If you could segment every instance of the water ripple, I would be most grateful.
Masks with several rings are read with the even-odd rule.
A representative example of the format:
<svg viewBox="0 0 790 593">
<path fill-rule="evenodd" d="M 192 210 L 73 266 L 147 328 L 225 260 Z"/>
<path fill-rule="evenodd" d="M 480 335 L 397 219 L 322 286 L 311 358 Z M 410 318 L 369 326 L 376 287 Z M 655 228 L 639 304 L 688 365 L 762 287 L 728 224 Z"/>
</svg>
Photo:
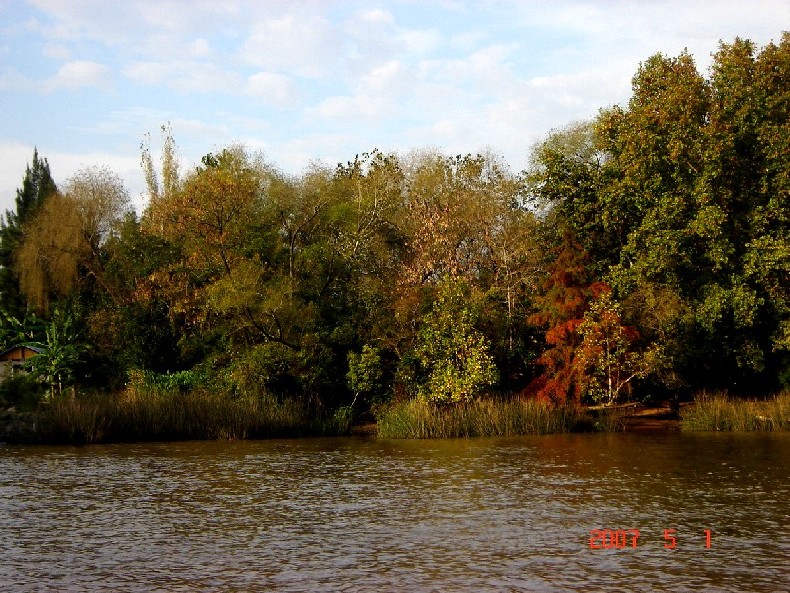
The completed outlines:
<svg viewBox="0 0 790 593">
<path fill-rule="evenodd" d="M 186 443 L 59 448 L 0 447 L 0 590 L 21 591 L 578 591 L 591 589 L 629 591 L 777 591 L 790 589 L 788 516 L 790 435 L 640 435 L 620 434 L 425 442 L 328 439 L 227 443 Z M 640 529 L 638 548 L 590 550 L 590 529 Z M 665 549 L 664 529 L 675 529 L 676 549 Z M 706 529 L 712 530 L 711 548 L 706 548 Z"/>
</svg>

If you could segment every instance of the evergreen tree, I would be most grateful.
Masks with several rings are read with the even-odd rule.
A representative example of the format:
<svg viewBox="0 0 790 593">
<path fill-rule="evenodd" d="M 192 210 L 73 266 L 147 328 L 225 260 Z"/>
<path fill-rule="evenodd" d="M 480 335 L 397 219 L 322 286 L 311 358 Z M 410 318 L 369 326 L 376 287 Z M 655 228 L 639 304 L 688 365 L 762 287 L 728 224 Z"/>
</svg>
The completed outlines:
<svg viewBox="0 0 790 593">
<path fill-rule="evenodd" d="M 16 319 L 24 318 L 26 309 L 25 300 L 20 292 L 18 278 L 13 269 L 14 252 L 22 241 L 23 227 L 36 211 L 39 205 L 50 195 L 57 192 L 57 188 L 51 176 L 49 165 L 46 158 L 40 158 L 35 148 L 32 163 L 27 166 L 22 185 L 17 191 L 14 210 L 6 210 L 4 217 L 0 221 L 0 310 Z"/>
</svg>

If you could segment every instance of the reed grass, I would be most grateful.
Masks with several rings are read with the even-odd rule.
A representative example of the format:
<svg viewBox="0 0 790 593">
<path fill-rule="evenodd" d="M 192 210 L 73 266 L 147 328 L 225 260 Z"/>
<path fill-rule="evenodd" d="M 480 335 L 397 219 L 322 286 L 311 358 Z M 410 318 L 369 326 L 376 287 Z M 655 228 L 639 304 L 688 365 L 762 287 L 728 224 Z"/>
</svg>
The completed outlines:
<svg viewBox="0 0 790 593">
<path fill-rule="evenodd" d="M 626 430 L 626 423 L 628 416 L 628 409 L 623 407 L 605 407 L 601 408 L 587 408 L 585 417 L 580 426 L 586 428 L 586 424 L 590 423 L 589 428 L 596 432 L 620 432 Z"/>
<path fill-rule="evenodd" d="M 237 396 L 233 397 L 221 392 L 199 389 L 186 392 L 174 389 L 144 388 L 132 387 L 116 394 L 84 393 L 59 397 L 41 406 L 35 417 L 34 439 L 40 442 L 91 443 L 108 442 L 210 439 L 238 439 L 342 434 L 350 428 L 342 416 L 325 416 L 301 402 L 289 399 L 281 401 L 257 395 Z"/>
<path fill-rule="evenodd" d="M 723 393 L 703 393 L 697 396 L 694 403 L 681 411 L 681 429 L 691 431 L 783 431 L 790 430 L 790 391 L 786 391 L 771 398 L 763 400 L 748 400 L 732 398 Z"/>
<path fill-rule="evenodd" d="M 586 422 L 580 410 L 569 408 L 556 408 L 546 403 L 533 400 L 504 400 L 484 399 L 454 406 L 437 406 L 419 398 L 393 403 L 380 412 L 378 419 L 378 436 L 384 438 L 402 438 L 417 439 L 489 436 L 506 436 L 561 433 L 575 430 Z"/>
</svg>

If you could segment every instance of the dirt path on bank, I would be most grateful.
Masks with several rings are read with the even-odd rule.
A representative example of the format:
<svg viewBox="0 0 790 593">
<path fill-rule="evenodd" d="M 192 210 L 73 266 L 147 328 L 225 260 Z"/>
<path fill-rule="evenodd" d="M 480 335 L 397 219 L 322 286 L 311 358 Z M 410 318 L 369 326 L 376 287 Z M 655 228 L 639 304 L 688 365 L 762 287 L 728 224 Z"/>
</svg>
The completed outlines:
<svg viewBox="0 0 790 593">
<path fill-rule="evenodd" d="M 677 412 L 668 407 L 650 407 L 639 406 L 628 409 L 623 418 L 624 431 L 631 432 L 673 432 L 680 431 L 680 421 Z"/>
</svg>

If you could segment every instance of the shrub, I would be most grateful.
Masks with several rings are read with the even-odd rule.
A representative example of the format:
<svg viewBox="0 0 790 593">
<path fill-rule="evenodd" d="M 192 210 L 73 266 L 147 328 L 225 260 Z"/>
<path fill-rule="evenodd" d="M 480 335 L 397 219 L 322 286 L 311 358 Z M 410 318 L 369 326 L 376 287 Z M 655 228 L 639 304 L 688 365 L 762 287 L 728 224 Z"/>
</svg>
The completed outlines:
<svg viewBox="0 0 790 593">
<path fill-rule="evenodd" d="M 11 406 L 26 410 L 31 410 L 35 408 L 45 392 L 45 386 L 33 376 L 28 374 L 19 374 L 15 376 L 4 380 L 0 384 L 0 407 Z"/>
</svg>

